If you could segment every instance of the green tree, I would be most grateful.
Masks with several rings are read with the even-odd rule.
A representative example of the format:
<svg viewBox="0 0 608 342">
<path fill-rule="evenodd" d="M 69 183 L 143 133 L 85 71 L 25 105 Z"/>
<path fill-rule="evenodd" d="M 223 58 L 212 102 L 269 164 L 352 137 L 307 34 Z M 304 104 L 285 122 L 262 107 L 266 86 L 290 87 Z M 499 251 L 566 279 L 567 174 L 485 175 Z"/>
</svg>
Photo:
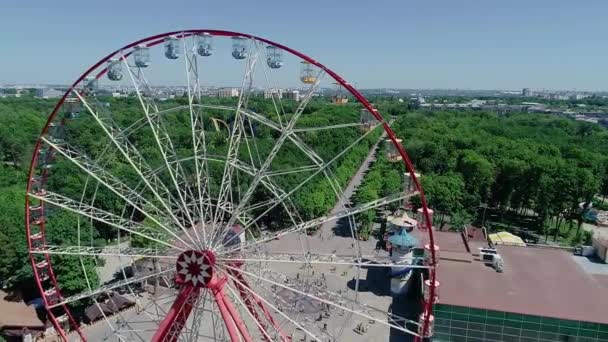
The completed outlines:
<svg viewBox="0 0 608 342">
<path fill-rule="evenodd" d="M 28 257 L 24 224 L 23 218 L 25 214 L 24 205 L 25 198 L 23 188 L 19 186 L 13 186 L 1 189 L 0 194 L 0 234 L 0 239 L 5 242 L 0 250 L 0 280 L 3 284 L 7 284 L 11 285 L 18 270 L 29 264 Z"/>
<path fill-rule="evenodd" d="M 87 282 L 87 279 L 93 289 L 99 287 L 100 281 L 96 271 L 95 270 L 96 265 L 92 258 L 82 258 L 71 256 L 56 256 L 52 258 L 53 270 L 57 278 L 58 283 L 61 288 L 62 295 L 68 296 L 83 292 L 89 289 Z"/>
<path fill-rule="evenodd" d="M 458 174 L 453 173 L 444 175 L 429 175 L 423 176 L 422 183 L 427 199 L 429 205 L 436 212 L 435 217 L 439 217 L 439 229 L 443 229 L 445 222 L 445 216 L 450 214 L 450 216 L 463 210 L 463 205 L 465 189 L 463 178 Z"/>
<path fill-rule="evenodd" d="M 475 200 L 485 202 L 488 196 L 491 184 L 493 183 L 494 177 L 494 167 L 486 158 L 473 151 L 465 151 L 459 159 L 457 169 L 463 176 L 467 192 L 475 197 Z"/>
<path fill-rule="evenodd" d="M 451 230 L 457 231 L 461 231 L 462 230 L 471 223 L 473 216 L 467 212 L 463 210 L 459 210 L 455 212 L 451 215 L 450 222 L 450 226 Z"/>
</svg>

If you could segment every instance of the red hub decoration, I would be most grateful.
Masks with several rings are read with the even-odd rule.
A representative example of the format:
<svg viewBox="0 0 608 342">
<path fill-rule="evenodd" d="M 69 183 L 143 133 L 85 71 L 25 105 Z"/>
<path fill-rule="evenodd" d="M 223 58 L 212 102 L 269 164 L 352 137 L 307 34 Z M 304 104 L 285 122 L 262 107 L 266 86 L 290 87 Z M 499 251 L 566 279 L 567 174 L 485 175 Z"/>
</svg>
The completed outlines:
<svg viewBox="0 0 608 342">
<path fill-rule="evenodd" d="M 215 262 L 215 255 L 209 251 L 199 251 L 189 250 L 184 252 L 178 257 L 176 265 L 176 283 L 186 286 L 190 286 L 198 288 L 207 287 L 213 276 L 213 269 Z"/>
</svg>

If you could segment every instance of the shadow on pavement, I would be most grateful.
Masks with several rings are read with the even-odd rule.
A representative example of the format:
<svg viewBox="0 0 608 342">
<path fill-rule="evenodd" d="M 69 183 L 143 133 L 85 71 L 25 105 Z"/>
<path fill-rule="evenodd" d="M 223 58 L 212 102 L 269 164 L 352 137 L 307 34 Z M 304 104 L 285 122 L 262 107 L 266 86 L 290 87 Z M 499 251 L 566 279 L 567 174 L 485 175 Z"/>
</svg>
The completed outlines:
<svg viewBox="0 0 608 342">
<path fill-rule="evenodd" d="M 335 226 L 332 228 L 333 232 L 336 236 L 345 237 L 353 237 L 350 226 L 348 217 L 343 217 L 337 221 Z"/>
<path fill-rule="evenodd" d="M 412 282 L 407 293 L 399 296 L 394 296 L 388 311 L 399 317 L 394 317 L 397 319 L 400 317 L 413 321 L 417 321 L 422 311 L 421 276 L 420 271 L 415 271 L 414 275 L 410 281 Z M 367 278 L 359 280 L 359 292 L 371 292 L 376 295 L 381 296 L 391 296 L 390 287 L 390 282 L 388 277 L 389 267 L 367 267 Z M 414 341 L 414 336 L 394 328 L 390 328 L 389 342 L 407 342 Z M 346 283 L 351 290 L 355 290 L 356 279 L 352 279 Z M 412 331 L 417 331 L 417 326 L 412 324 L 407 324 L 406 328 Z M 402 321 L 397 324 L 404 326 Z"/>
<path fill-rule="evenodd" d="M 391 268 L 385 267 L 361 267 L 367 269 L 367 275 L 365 279 L 360 279 L 358 292 L 371 292 L 378 296 L 390 296 L 390 282 L 388 277 L 388 273 Z M 347 282 L 347 286 L 352 290 L 355 290 L 356 280 L 354 278 Z M 363 260 L 364 263 L 369 260 Z"/>
<path fill-rule="evenodd" d="M 420 279 L 421 273 L 417 271 L 411 281 L 413 282 L 407 294 L 399 296 L 394 296 L 392 301 L 391 308 L 389 311 L 396 315 L 410 320 L 417 321 L 419 316 L 422 311 L 422 304 L 421 283 Z M 414 341 L 414 336 L 397 329 L 390 328 L 389 342 L 407 342 Z M 417 331 L 417 327 L 412 324 L 407 324 L 406 328 L 413 331 Z M 403 322 L 399 324 L 403 327 Z"/>
</svg>

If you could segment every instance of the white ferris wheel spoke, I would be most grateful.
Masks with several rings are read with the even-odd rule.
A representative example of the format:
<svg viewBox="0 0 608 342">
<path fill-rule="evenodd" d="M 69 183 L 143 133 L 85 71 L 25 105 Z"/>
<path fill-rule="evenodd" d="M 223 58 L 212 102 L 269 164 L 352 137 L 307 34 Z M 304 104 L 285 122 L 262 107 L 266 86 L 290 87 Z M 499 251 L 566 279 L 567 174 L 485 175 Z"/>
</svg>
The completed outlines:
<svg viewBox="0 0 608 342">
<path fill-rule="evenodd" d="M 302 141 L 300 137 L 294 134 L 290 136 L 290 139 L 294 145 L 296 145 L 312 162 L 316 164 L 318 168 L 322 167 L 324 163 L 324 161 L 312 148 Z"/>
<path fill-rule="evenodd" d="M 164 270 L 148 274 L 138 277 L 134 277 L 114 282 L 108 285 L 102 286 L 96 289 L 87 291 L 77 294 L 73 296 L 67 297 L 60 301 L 49 306 L 50 309 L 61 306 L 77 301 L 95 296 L 108 291 L 132 284 L 138 283 L 144 280 L 171 273 L 175 271 L 175 267 Z"/>
<path fill-rule="evenodd" d="M 246 66 L 239 94 L 238 103 L 234 115 L 234 120 L 232 129 L 230 135 L 228 149 L 226 156 L 226 161 L 224 168 L 216 203 L 218 207 L 229 200 L 231 194 L 229 189 L 232 183 L 233 167 L 234 162 L 240 158 L 238 157 L 242 135 L 245 133 L 242 127 L 241 112 L 241 107 L 246 106 L 253 84 L 253 76 L 259 55 L 257 49 L 255 55 L 248 54 L 246 61 Z M 215 228 L 211 238 L 212 244 L 216 239 L 218 233 L 223 230 L 224 225 L 221 224 L 224 216 L 224 212 L 216 208 L 212 221 Z"/>
<path fill-rule="evenodd" d="M 358 301 L 356 297 L 353 299 L 343 295 L 344 294 L 334 292 L 324 289 L 323 293 L 325 297 L 323 299 L 342 305 L 345 303 L 351 304 L 351 309 L 371 315 L 375 314 L 381 316 L 382 318 L 387 317 L 389 321 L 395 324 L 402 323 L 409 323 L 413 325 L 419 326 L 421 323 L 406 318 L 376 307 L 375 306 L 366 304 Z M 269 280 L 279 281 L 283 279 L 284 275 L 274 272 L 270 270 L 266 270 L 266 275 L 274 277 Z M 276 294 L 276 290 L 269 289 L 262 286 L 266 291 L 279 299 L 282 298 Z M 291 280 L 297 282 L 302 282 L 302 279 Z M 307 284 L 298 284 L 301 285 L 306 288 Z M 290 305 L 282 299 L 281 299 L 285 304 Z M 255 286 L 261 286 L 258 282 Z M 308 287 L 312 287 L 309 284 Z"/>
<path fill-rule="evenodd" d="M 324 223 L 337 220 L 341 218 L 354 215 L 361 212 L 373 209 L 414 196 L 418 193 L 417 192 L 405 194 L 403 193 L 397 195 L 389 196 L 349 209 L 342 210 L 331 215 L 318 218 L 301 223 L 297 225 L 273 232 L 267 236 L 244 244 L 233 249 L 227 250 L 222 250 L 218 255 L 218 257 L 234 252 L 242 248 L 244 250 L 268 241 L 271 241 L 290 234 L 301 232 Z"/>
<path fill-rule="evenodd" d="M 254 322 L 260 331 L 268 341 L 272 341 L 274 340 L 266 331 L 266 330 L 256 318 L 250 311 L 238 294 L 230 286 L 226 286 L 229 290 L 236 303 L 239 304 L 239 307 L 242 308 L 241 312 L 245 311 L 253 322 Z"/>
<path fill-rule="evenodd" d="M 208 154 L 204 157 L 200 155 L 184 158 L 178 161 L 172 161 L 175 162 L 182 162 L 197 159 L 204 159 L 206 163 L 215 162 L 223 165 L 227 162 L 225 156 L 222 156 Z M 238 219 L 244 226 L 249 220 L 246 216 L 246 212 L 261 207 L 270 205 L 276 202 L 276 198 L 268 201 L 268 203 L 257 203 L 245 209 L 244 213 L 241 214 Z M 239 160 L 235 160 L 232 164 L 235 170 L 238 170 L 248 175 L 253 176 L 255 175 L 255 169 Z M 277 189 L 277 186 L 269 179 L 267 180 L 262 180 L 262 183 L 268 190 L 273 191 Z M 228 214 L 232 213 L 234 208 L 226 204 L 216 207 L 224 211 Z M 211 199 L 208 197 L 203 200 L 203 205 L 208 207 L 215 206 Z M 134 188 L 134 192 L 136 193 L 144 187 L 143 181 L 140 181 Z M 162 166 L 152 171 L 155 175 L 156 174 L 164 169 Z"/>
<path fill-rule="evenodd" d="M 160 222 L 159 219 L 164 217 L 164 213 L 138 193 L 130 188 L 104 169 L 75 149 L 66 144 L 58 145 L 54 143 L 45 137 L 42 140 L 60 154 L 83 171 L 89 176 L 95 179 L 106 188 L 139 211 L 153 222 L 175 238 L 189 246 L 189 244 L 167 227 L 167 224 Z M 54 194 L 56 198 L 61 197 L 64 201 L 69 199 L 58 194 Z M 148 210 L 144 209 L 143 206 L 149 206 Z M 143 203 L 138 204 L 139 200 Z M 77 207 L 78 204 L 71 207 Z M 70 199 L 71 202 L 76 202 Z"/>
<path fill-rule="evenodd" d="M 271 280 L 237 268 L 230 266 L 226 264 L 222 264 L 225 268 L 234 270 L 240 272 L 253 278 L 261 280 L 270 284 L 287 290 L 309 298 L 316 301 L 327 304 L 359 316 L 369 320 L 372 320 L 379 323 L 387 326 L 394 329 L 416 336 L 419 334 L 408 329 L 395 324 L 390 323 L 367 314 L 347 307 L 305 292 L 283 284 L 277 281 Z"/>
<path fill-rule="evenodd" d="M 265 125 L 270 128 L 278 132 L 282 132 L 282 128 L 273 121 L 261 114 L 255 112 L 248 108 L 240 108 L 239 112 L 241 115 Z M 228 106 L 214 105 L 198 105 L 194 107 L 196 107 L 212 109 L 216 109 L 229 111 L 233 111 L 236 109 Z"/>
<path fill-rule="evenodd" d="M 365 126 L 366 125 L 359 122 L 352 122 L 350 123 L 336 124 L 323 126 L 301 127 L 295 127 L 290 131 L 293 133 L 300 133 L 327 130 L 334 130 L 346 128 L 359 127 Z M 278 132 L 282 132 L 284 127 L 261 114 L 246 108 L 241 108 L 240 113 L 245 116 L 270 128 Z M 194 107 L 227 110 L 234 110 L 234 108 L 228 106 L 214 105 L 194 105 Z"/>
<path fill-rule="evenodd" d="M 60 245 L 45 245 L 32 250 L 31 252 L 35 254 L 68 255 L 86 257 L 115 257 L 138 258 L 169 259 L 177 259 L 177 255 L 171 255 L 157 254 L 155 248 L 146 248 L 124 247 L 117 246 L 97 247 L 80 246 Z"/>
<path fill-rule="evenodd" d="M 235 277 L 227 273 L 225 274 L 235 282 L 239 284 L 251 294 L 255 297 L 263 302 L 275 312 L 282 316 L 284 318 L 296 327 L 304 332 L 310 336 L 315 340 L 320 341 L 320 339 L 295 320 L 290 317 L 284 313 L 271 303 L 265 298 L 254 291 Z M 235 270 L 244 273 L 248 273 L 239 269 L 233 268 Z"/>
<path fill-rule="evenodd" d="M 205 207 L 204 200 L 205 196 L 211 199 L 211 192 L 209 182 L 209 170 L 206 161 L 207 147 L 205 130 L 203 117 L 201 111 L 202 96 L 199 81 L 198 62 L 195 49 L 196 45 L 193 38 L 193 46 L 187 48 L 185 39 L 183 40 L 185 68 L 186 68 L 188 102 L 192 140 L 193 155 L 198 157 L 202 150 L 203 159 L 196 158 L 194 160 L 196 179 L 195 179 L 198 198 L 198 212 L 199 220 L 211 222 L 212 216 L 210 202 Z M 206 230 L 203 230 L 203 239 L 206 247 L 209 243 Z"/>
<path fill-rule="evenodd" d="M 91 219 L 111 226 L 129 233 L 137 235 L 154 242 L 179 250 L 183 249 L 163 240 L 161 240 L 146 234 L 153 233 L 157 233 L 154 228 L 146 226 L 142 224 L 128 220 L 114 214 L 92 206 L 85 204 L 55 193 L 48 191 L 44 195 L 31 193 L 28 195 L 31 197 L 52 205 Z"/>
<path fill-rule="evenodd" d="M 290 196 L 299 189 L 320 173 L 326 169 L 360 142 L 370 134 L 374 130 L 370 130 L 360 137 L 355 141 L 348 146 L 342 151 L 329 161 L 325 163 L 300 183 L 293 188 L 286 194 L 277 200 L 281 201 Z M 251 222 L 255 222 L 258 220 L 270 211 L 274 207 L 271 207 L 261 214 L 255 219 Z"/>
<path fill-rule="evenodd" d="M 160 111 L 153 98 L 146 96 L 143 92 L 150 94 L 152 91 L 146 79 L 142 68 L 137 68 L 137 74 L 134 73 L 126 58 L 122 57 L 123 60 L 133 85 L 141 106 L 152 132 L 166 168 L 170 176 L 174 188 L 177 193 L 181 206 L 188 220 L 190 227 L 194 227 L 195 223 L 191 216 L 190 211 L 186 202 L 188 182 L 180 163 L 176 161 L 179 160 L 170 136 L 166 130 L 159 115 L 150 115 Z M 184 234 L 189 238 L 193 245 L 202 245 L 197 229 L 193 229 L 196 239 L 192 238 L 187 229 L 183 229 Z M 175 163 L 169 161 L 174 159 Z M 178 175 L 181 179 L 178 181 Z"/>
<path fill-rule="evenodd" d="M 279 127 L 283 127 L 283 118 L 286 114 L 283 106 L 282 101 L 280 96 L 273 96 L 271 91 L 271 95 L 270 97 L 272 101 L 275 112 L 277 116 Z M 271 85 L 269 74 L 272 74 L 272 69 L 269 68 L 268 65 L 263 63 L 263 67 L 264 75 L 268 89 L 273 89 L 277 90 L 280 89 L 275 79 Z M 278 101 L 278 106 L 277 104 Z"/>
<path fill-rule="evenodd" d="M 158 211 L 160 210 L 138 192 L 136 192 L 102 167 L 93 161 L 84 154 L 66 143 L 61 144 L 57 144 L 43 136 L 41 140 L 47 144 L 73 164 L 85 172 L 89 176 L 94 178 L 105 187 L 127 202 L 135 202 L 140 201 L 144 204 L 150 206 L 152 211 L 161 218 L 164 212 Z"/>
<path fill-rule="evenodd" d="M 146 118 L 140 118 L 124 130 L 120 132 L 124 134 L 121 138 L 127 138 L 138 130 L 147 125 L 147 121 Z M 136 186 L 134 193 L 132 190 L 129 194 L 146 204 L 151 206 L 158 216 L 158 217 L 162 217 L 163 215 L 158 208 L 142 197 L 137 190 L 139 189 Z M 158 116 L 173 112 L 182 110 L 187 108 L 187 106 L 176 106 L 178 107 L 169 108 L 153 114 Z M 92 177 L 88 173 L 82 192 L 80 201 L 84 202 L 88 187 Z M 100 161 L 109 152 L 112 146 L 108 145 L 103 149 L 98 158 Z M 95 201 L 100 183 L 96 182 L 93 195 L 91 201 L 91 206 Z M 109 175 L 110 179 L 114 178 L 112 175 L 104 171 L 107 163 L 98 168 L 95 168 L 103 171 L 99 174 L 104 174 Z M 81 223 L 79 215 L 78 220 L 78 242 L 80 245 L 80 227 Z M 118 184 L 121 181 L 114 179 L 110 183 Z M 93 96 L 93 101 L 97 102 L 99 106 L 101 106 L 97 98 Z M 125 185 L 118 187 L 121 188 L 125 188 Z M 76 152 L 73 156 L 79 156 Z M 126 208 L 124 206 L 123 211 L 123 215 Z M 89 229 L 94 229 L 91 225 Z M 87 164 L 92 165 L 92 162 Z M 93 243 L 91 240 L 91 246 Z"/>
<path fill-rule="evenodd" d="M 210 309 L 206 309 L 206 305 L 208 301 L 212 303 L 213 299 L 211 298 L 209 290 L 205 290 L 199 297 L 193 308 L 193 312 L 191 318 L 192 324 L 190 328 L 184 327 L 186 331 L 183 337 L 184 337 L 186 341 L 197 341 L 199 334 L 200 327 L 203 320 L 204 313 L 212 311 Z"/>
<path fill-rule="evenodd" d="M 75 92 L 79 99 L 87 110 L 110 139 L 114 145 L 128 162 L 154 196 L 161 204 L 164 208 L 167 214 L 182 231 L 186 232 L 186 228 L 174 214 L 164 198 L 159 193 L 160 190 L 165 194 L 166 198 L 172 198 L 172 194 L 166 187 L 162 181 L 156 177 L 145 160 L 140 154 L 138 150 L 125 138 L 126 134 L 111 123 L 111 118 L 102 118 L 77 91 Z"/>
<path fill-rule="evenodd" d="M 349 123 L 330 125 L 324 126 L 312 127 L 294 128 L 293 131 L 295 133 L 308 132 L 324 130 L 333 130 L 346 128 L 357 127 L 362 127 L 364 124 L 357 122 L 352 122 L 354 123 Z"/>
<path fill-rule="evenodd" d="M 263 282 L 260 281 L 256 283 L 256 288 L 260 288 L 267 296 L 275 301 L 280 308 L 288 308 L 293 307 L 294 304 L 289 302 L 276 293 L 269 287 Z M 306 317 L 304 313 L 297 313 L 295 317 L 292 317 L 294 320 L 299 322 L 302 326 L 306 327 L 311 331 L 316 331 L 320 329 L 310 317 Z M 321 334 L 328 336 L 328 332 L 320 331 Z M 323 338 L 320 338 L 316 341 L 323 341 Z M 327 341 L 333 341 L 331 338 Z"/>
<path fill-rule="evenodd" d="M 399 262 L 382 262 L 371 260 L 363 261 L 362 258 L 357 262 L 349 261 L 355 259 L 360 259 L 355 255 L 327 255 L 307 253 L 306 254 L 286 253 L 266 254 L 261 258 L 238 257 L 230 258 L 225 258 L 221 257 L 216 260 L 231 262 L 262 263 L 283 263 L 306 264 L 314 265 L 315 264 L 328 265 L 361 267 L 364 268 L 400 266 L 406 266 L 409 268 L 429 269 L 429 266 L 421 265 L 411 265 L 410 263 L 415 260 L 411 258 L 402 260 Z"/>
<path fill-rule="evenodd" d="M 260 181 L 264 179 L 269 179 L 267 172 L 276 156 L 286 140 L 289 139 L 293 142 L 293 135 L 292 130 L 318 87 L 324 74 L 321 70 L 317 75 L 316 82 L 310 86 L 307 95 L 297 108 L 293 116 L 285 127 L 281 128 L 281 135 L 275 143 L 271 151 L 265 161 L 257 171 L 255 176 L 246 193 L 240 201 L 238 206 L 230 220 L 229 224 L 233 222 L 248 202 Z M 255 222 L 264 215 L 275 207 L 279 203 L 284 203 L 285 198 L 289 200 L 289 195 L 299 188 L 297 187 L 289 193 L 283 193 L 278 198 L 274 192 L 277 202 L 257 218 L 251 222 Z M 236 234 L 225 243 L 228 244 L 236 238 Z M 287 213 L 291 216 L 292 211 L 285 206 Z M 304 181 L 300 186 L 316 175 L 315 172 L 311 177 Z M 223 234 L 221 241 L 228 231 Z M 246 225 L 243 229 L 247 229 Z"/>
<path fill-rule="evenodd" d="M 228 223 L 229 227 L 236 219 L 236 218 L 243 209 L 243 208 L 249 201 L 262 178 L 267 177 L 266 172 L 271 165 L 274 159 L 285 142 L 291 134 L 291 131 L 311 98 L 314 92 L 320 84 L 321 79 L 319 76 L 316 82 L 310 87 L 309 92 L 306 97 L 299 106 L 293 116 L 287 124 L 282 130 L 281 136 L 275 141 L 272 149 L 261 166 L 256 172 L 255 176 L 249 187 L 241 199 L 233 215 Z M 227 232 L 224 232 L 224 236 L 228 233 Z M 220 240 L 223 240 L 223 236 Z"/>
<path fill-rule="evenodd" d="M 270 200 L 257 203 L 245 209 L 238 219 L 241 224 L 246 225 L 250 220 L 247 215 L 247 212 L 277 203 L 276 199 L 270 199 Z M 238 160 L 233 163 L 234 168 L 246 174 L 253 176 L 256 170 Z M 208 154 L 206 158 L 205 157 L 206 162 L 216 162 L 223 165 L 226 161 L 225 157 Z M 274 191 L 279 188 L 270 180 L 263 180 L 262 182 L 269 191 Z M 227 205 L 218 206 L 219 210 L 224 210 L 227 214 L 231 214 L 234 208 Z M 203 202 L 204 206 L 210 207 L 216 205 L 207 197 Z M 136 192 L 144 185 L 140 182 L 134 189 Z M 195 157 L 191 157 L 180 160 L 185 161 L 195 159 Z M 160 168 L 154 171 L 157 172 L 163 168 Z M 199 158 L 203 158 L 201 155 Z"/>
<path fill-rule="evenodd" d="M 103 317 L 105 322 L 111 330 L 115 333 L 117 333 L 117 331 L 112 323 L 111 323 L 106 314 L 102 309 L 95 295 L 92 299 L 94 303 Z M 89 278 L 87 270 L 86 270 L 83 258 L 80 258 L 80 262 L 83 275 L 89 291 L 93 291 L 94 290 L 90 281 Z"/>
<path fill-rule="evenodd" d="M 304 166 L 296 167 L 288 169 L 272 171 L 267 172 L 267 176 L 270 177 L 280 176 L 295 173 L 306 173 L 311 172 L 317 170 L 318 166 L 316 165 L 306 165 L 308 166 Z"/>
</svg>

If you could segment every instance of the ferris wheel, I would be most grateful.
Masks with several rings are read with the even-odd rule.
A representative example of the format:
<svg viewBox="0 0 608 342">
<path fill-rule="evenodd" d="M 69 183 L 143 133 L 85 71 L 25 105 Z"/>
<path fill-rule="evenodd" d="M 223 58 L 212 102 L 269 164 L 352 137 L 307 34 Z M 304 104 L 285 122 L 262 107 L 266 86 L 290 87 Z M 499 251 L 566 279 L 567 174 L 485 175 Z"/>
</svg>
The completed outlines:
<svg viewBox="0 0 608 342">
<path fill-rule="evenodd" d="M 156 35 L 133 42 L 107 55 L 79 76 L 56 105 L 35 145 L 28 180 L 26 202 L 26 231 L 32 268 L 48 317 L 57 335 L 64 340 L 175 341 L 330 341 L 353 340 L 350 336 L 372 330 L 375 338 L 393 331 L 410 335 L 416 340 L 432 336 L 438 252 L 426 203 L 409 158 L 387 122 L 361 94 L 336 73 L 310 57 L 281 44 L 248 34 L 216 30 L 185 30 Z M 363 287 L 364 275 L 372 270 L 395 267 L 395 261 L 376 253 L 357 233 L 357 214 L 401 202 L 420 194 L 427 224 L 425 253 L 398 266 L 420 272 L 424 294 L 416 317 L 401 317 L 390 308 L 390 298 L 379 299 Z M 363 162 L 355 157 L 372 149 L 386 137 L 391 161 L 403 163 L 412 180 L 413 188 L 353 207 L 346 203 L 350 175 L 343 174 L 348 164 Z M 335 115 L 319 116 L 317 101 L 322 87 L 338 84 L 359 103 Z M 70 261 L 80 269 L 82 287 L 64 281 L 58 268 Z M 180 77 L 175 86 L 161 86 L 168 75 Z M 299 83 L 286 94 L 278 85 Z M 94 311 L 100 319 L 90 322 L 85 318 Z"/>
</svg>

